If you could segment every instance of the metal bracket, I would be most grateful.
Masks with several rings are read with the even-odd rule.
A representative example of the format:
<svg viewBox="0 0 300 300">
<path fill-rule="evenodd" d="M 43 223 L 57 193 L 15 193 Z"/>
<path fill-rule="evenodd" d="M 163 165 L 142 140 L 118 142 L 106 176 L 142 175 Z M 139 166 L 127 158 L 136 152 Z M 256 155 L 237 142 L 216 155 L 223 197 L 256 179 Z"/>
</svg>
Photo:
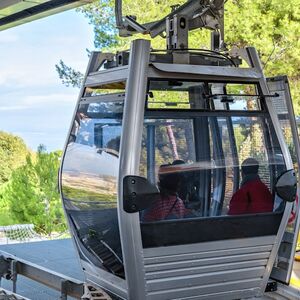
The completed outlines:
<svg viewBox="0 0 300 300">
<path fill-rule="evenodd" d="M 266 287 L 265 292 L 272 292 L 277 291 L 277 282 L 273 280 L 269 280 Z"/>
<path fill-rule="evenodd" d="M 119 30 L 119 36 L 127 37 L 137 33 L 148 34 L 153 38 L 159 35 L 162 35 L 163 32 L 167 32 L 167 36 L 171 36 L 168 32 L 168 20 L 172 20 L 176 18 L 176 16 L 185 16 L 186 21 L 187 34 L 188 34 L 189 30 L 193 30 L 199 28 L 205 28 L 211 30 L 220 30 L 220 40 L 224 42 L 224 0 L 190 0 L 180 6 L 172 7 L 172 12 L 160 20 L 144 24 L 139 24 L 137 21 L 135 16 L 125 16 L 123 19 L 122 12 L 122 0 L 115 0 L 116 25 Z M 185 37 L 178 36 L 179 40 L 180 39 Z M 184 30 L 183 35 L 186 34 Z"/>
<path fill-rule="evenodd" d="M 85 285 L 84 283 L 84 293 L 82 297 L 81 296 L 81 300 L 112 300 L 112 299 L 106 292 L 99 288 L 96 288 L 91 285 L 86 283 Z"/>
<path fill-rule="evenodd" d="M 1 254 L 0 259 L 0 280 L 1 278 L 10 279 L 10 261 L 3 256 Z"/>
<path fill-rule="evenodd" d="M 189 54 L 187 50 L 188 48 L 188 18 L 183 15 L 175 14 L 172 19 L 168 17 L 166 20 L 166 29 L 167 37 L 166 35 L 167 45 L 167 50 L 173 54 L 173 63 L 189 64 Z M 180 50 L 179 52 L 172 50 Z"/>
<path fill-rule="evenodd" d="M 6 290 L 2 288 L 0 288 L 0 300 L 29 300 L 28 298 L 24 298 L 24 297 L 11 292 Z"/>
<path fill-rule="evenodd" d="M 16 293 L 17 276 L 17 261 L 15 260 L 11 260 L 10 265 L 10 279 L 13 283 L 13 293 Z"/>
</svg>

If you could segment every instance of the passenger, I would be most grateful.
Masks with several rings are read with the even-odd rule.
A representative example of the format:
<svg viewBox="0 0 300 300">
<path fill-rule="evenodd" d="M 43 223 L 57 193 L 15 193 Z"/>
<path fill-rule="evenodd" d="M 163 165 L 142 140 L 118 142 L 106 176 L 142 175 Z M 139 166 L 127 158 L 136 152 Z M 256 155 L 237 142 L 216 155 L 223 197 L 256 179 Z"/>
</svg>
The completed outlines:
<svg viewBox="0 0 300 300">
<path fill-rule="evenodd" d="M 229 205 L 229 209 L 228 214 L 231 215 L 247 214 L 273 212 L 273 198 L 268 188 L 261 180 L 258 174 L 259 164 L 257 160 L 253 158 L 247 158 L 242 164 L 241 168 L 242 174 L 242 179 L 241 188 L 233 195 Z"/>
<path fill-rule="evenodd" d="M 182 200 L 178 195 L 178 191 L 180 186 L 181 176 L 179 172 L 168 172 L 171 168 L 169 167 L 176 165 L 185 163 L 183 162 L 185 161 L 177 160 L 171 164 L 167 165 L 161 165 L 159 169 L 159 180 L 158 184 L 160 191 L 160 198 L 144 213 L 143 217 L 143 221 L 149 222 L 154 221 L 183 218 L 190 214 L 190 210 L 186 208 Z"/>
</svg>

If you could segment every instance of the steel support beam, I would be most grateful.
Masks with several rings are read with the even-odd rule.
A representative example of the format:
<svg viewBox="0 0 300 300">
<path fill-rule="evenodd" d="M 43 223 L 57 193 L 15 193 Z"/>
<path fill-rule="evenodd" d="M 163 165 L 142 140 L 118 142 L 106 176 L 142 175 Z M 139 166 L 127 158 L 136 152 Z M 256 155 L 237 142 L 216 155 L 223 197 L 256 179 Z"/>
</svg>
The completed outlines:
<svg viewBox="0 0 300 300">
<path fill-rule="evenodd" d="M 16 285 L 17 275 L 21 275 L 40 283 L 48 287 L 56 290 L 62 293 L 62 299 L 64 299 L 63 297 L 70 296 L 80 299 L 83 294 L 84 283 L 72 278 L 43 267 L 39 266 L 35 264 L 22 259 L 16 257 L 5 252 L 0 251 L 0 269 L 1 271 L 0 276 L 5 278 L 14 282 L 14 292 L 16 292 Z"/>
</svg>

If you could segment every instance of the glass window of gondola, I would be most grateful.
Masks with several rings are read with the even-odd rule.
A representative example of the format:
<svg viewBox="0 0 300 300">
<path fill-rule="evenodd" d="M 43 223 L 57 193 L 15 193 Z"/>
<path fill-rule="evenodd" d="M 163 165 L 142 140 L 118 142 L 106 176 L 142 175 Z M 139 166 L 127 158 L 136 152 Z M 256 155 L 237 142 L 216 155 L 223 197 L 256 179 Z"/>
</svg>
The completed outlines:
<svg viewBox="0 0 300 300">
<path fill-rule="evenodd" d="M 88 89 L 78 104 L 63 162 L 62 175 L 62 191 L 64 203 L 69 220 L 76 233 L 75 238 L 80 249 L 80 255 L 85 260 L 93 262 L 95 266 L 120 277 L 124 277 L 124 272 L 117 214 L 117 188 L 119 161 L 119 152 L 124 102 L 124 83 L 113 86 L 102 86 L 95 89 Z"/>
<path fill-rule="evenodd" d="M 140 168 L 140 173 L 158 186 L 161 193 L 161 199 L 141 213 L 141 220 L 145 222 L 162 221 L 174 219 L 196 218 L 226 216 L 230 213 L 230 203 L 235 193 L 244 186 L 246 182 L 255 177 L 261 181 L 260 187 L 265 187 L 265 192 L 270 198 L 266 209 L 260 207 L 264 199 L 257 200 L 256 208 L 251 208 L 251 204 L 236 213 L 241 214 L 272 213 L 283 208 L 281 203 L 274 205 L 274 186 L 276 179 L 285 169 L 284 159 L 269 115 L 264 108 L 264 96 L 259 94 L 259 89 L 256 84 L 246 83 L 239 83 L 201 82 L 172 79 L 168 80 L 150 80 L 148 86 Z M 245 176 L 241 167 L 243 162 L 250 157 L 259 165 L 256 173 Z M 257 199 L 247 199 L 249 203 Z"/>
<path fill-rule="evenodd" d="M 194 81 L 173 79 L 165 80 L 152 79 L 148 83 L 140 165 L 140 175 L 147 178 L 150 183 L 158 185 L 159 194 L 140 214 L 142 242 L 145 248 L 176 245 L 248 237 L 276 234 L 282 217 L 284 202 L 276 197 L 274 191 L 277 178 L 286 168 L 280 145 L 269 113 L 259 86 L 253 83 Z M 255 193 L 248 198 L 239 196 L 240 201 L 233 200 L 240 190 L 244 188 L 252 179 L 256 179 L 256 185 L 263 187 L 264 195 L 268 194 L 268 204 L 264 203 L 263 193 Z M 232 210 L 234 202 L 239 204 Z"/>
</svg>

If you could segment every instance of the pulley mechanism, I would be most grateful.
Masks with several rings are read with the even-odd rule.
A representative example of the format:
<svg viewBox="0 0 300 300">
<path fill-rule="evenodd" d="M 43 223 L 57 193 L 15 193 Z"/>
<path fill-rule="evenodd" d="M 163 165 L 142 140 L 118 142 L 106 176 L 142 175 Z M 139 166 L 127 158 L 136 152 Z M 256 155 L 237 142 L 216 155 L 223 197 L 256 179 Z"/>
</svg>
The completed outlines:
<svg viewBox="0 0 300 300">
<path fill-rule="evenodd" d="M 172 6 L 172 12 L 160 20 L 143 24 L 138 23 L 136 16 L 127 16 L 123 17 L 122 12 L 122 0 L 116 0 L 115 3 L 116 25 L 119 30 L 119 35 L 123 37 L 130 36 L 136 33 L 148 34 L 153 38 L 159 35 L 166 37 L 168 50 L 183 50 L 188 48 L 188 32 L 195 29 L 204 28 L 212 30 L 212 41 L 211 46 L 212 50 L 224 50 L 224 0 L 190 0 L 180 6 Z"/>
</svg>

